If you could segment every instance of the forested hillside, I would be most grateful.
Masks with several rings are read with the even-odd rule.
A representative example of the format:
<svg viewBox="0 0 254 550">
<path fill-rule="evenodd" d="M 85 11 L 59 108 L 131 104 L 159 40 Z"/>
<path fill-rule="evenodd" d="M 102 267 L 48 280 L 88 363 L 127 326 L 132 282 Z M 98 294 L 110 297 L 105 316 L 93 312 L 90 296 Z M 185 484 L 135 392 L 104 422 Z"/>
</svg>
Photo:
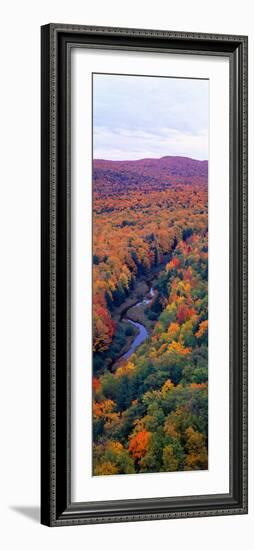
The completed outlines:
<svg viewBox="0 0 254 550">
<path fill-rule="evenodd" d="M 207 163 L 180 157 L 164 157 L 160 159 L 145 159 L 138 161 L 94 161 L 93 178 L 93 474 L 98 475 L 207 469 L 208 401 L 208 206 Z M 128 351 L 137 340 L 140 326 L 145 327 L 145 340 L 128 357 Z"/>
</svg>

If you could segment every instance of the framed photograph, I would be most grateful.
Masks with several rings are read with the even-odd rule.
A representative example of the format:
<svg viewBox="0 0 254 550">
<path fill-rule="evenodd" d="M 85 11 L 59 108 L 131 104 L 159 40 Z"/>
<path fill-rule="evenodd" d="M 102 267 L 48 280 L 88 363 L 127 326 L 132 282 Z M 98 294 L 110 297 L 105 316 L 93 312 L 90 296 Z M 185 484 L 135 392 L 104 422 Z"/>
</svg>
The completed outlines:
<svg viewBox="0 0 254 550">
<path fill-rule="evenodd" d="M 178 518 L 247 513 L 247 45 L 248 37 L 178 32 L 50 24 L 42 27 L 42 338 L 41 405 L 42 409 L 41 522 L 49 526 Z"/>
</svg>

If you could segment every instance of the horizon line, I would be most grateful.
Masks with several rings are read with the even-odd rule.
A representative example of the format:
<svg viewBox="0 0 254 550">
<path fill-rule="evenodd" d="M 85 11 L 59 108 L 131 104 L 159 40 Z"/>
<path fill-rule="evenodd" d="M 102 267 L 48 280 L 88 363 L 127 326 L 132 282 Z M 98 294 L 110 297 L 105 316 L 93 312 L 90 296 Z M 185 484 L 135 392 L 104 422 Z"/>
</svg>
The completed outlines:
<svg viewBox="0 0 254 550">
<path fill-rule="evenodd" d="M 119 162 L 136 162 L 144 160 L 161 160 L 167 158 L 179 158 L 192 160 L 198 162 L 207 162 L 210 160 L 208 159 L 198 159 L 193 157 L 189 157 L 185 155 L 162 155 L 164 156 L 156 157 L 152 157 L 150 156 L 146 157 L 142 157 L 138 159 L 113 159 L 100 157 L 91 159 L 94 161 L 98 161 Z"/>
</svg>

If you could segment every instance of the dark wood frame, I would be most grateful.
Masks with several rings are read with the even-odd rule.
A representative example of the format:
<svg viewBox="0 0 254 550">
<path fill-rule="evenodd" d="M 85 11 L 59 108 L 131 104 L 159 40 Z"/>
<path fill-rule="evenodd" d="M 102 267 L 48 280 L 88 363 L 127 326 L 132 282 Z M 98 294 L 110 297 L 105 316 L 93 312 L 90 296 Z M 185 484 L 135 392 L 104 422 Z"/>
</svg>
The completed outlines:
<svg viewBox="0 0 254 550">
<path fill-rule="evenodd" d="M 42 444 L 41 467 L 41 520 L 43 524 L 52 526 L 190 517 L 247 513 L 247 169 L 247 37 L 162 31 L 52 24 L 42 27 L 42 88 L 42 161 L 41 168 L 42 190 L 42 360 L 41 383 L 41 424 Z M 230 489 L 228 494 L 98 502 L 71 503 L 70 482 L 71 467 L 70 444 L 71 439 L 70 420 L 71 401 L 70 393 L 70 195 L 70 53 L 73 46 L 80 47 L 193 54 L 228 57 L 230 65 L 230 281 Z"/>
</svg>

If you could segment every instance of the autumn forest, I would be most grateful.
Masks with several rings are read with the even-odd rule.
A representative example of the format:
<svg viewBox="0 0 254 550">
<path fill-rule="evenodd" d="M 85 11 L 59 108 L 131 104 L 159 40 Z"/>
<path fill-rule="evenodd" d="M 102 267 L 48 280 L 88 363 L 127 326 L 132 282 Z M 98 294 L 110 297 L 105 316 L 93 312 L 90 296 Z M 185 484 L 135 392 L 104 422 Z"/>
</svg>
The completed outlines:
<svg viewBox="0 0 254 550">
<path fill-rule="evenodd" d="M 93 476 L 105 475 L 200 470 L 208 469 L 208 162 L 181 156 L 165 156 L 127 161 L 93 160 Z"/>
</svg>

